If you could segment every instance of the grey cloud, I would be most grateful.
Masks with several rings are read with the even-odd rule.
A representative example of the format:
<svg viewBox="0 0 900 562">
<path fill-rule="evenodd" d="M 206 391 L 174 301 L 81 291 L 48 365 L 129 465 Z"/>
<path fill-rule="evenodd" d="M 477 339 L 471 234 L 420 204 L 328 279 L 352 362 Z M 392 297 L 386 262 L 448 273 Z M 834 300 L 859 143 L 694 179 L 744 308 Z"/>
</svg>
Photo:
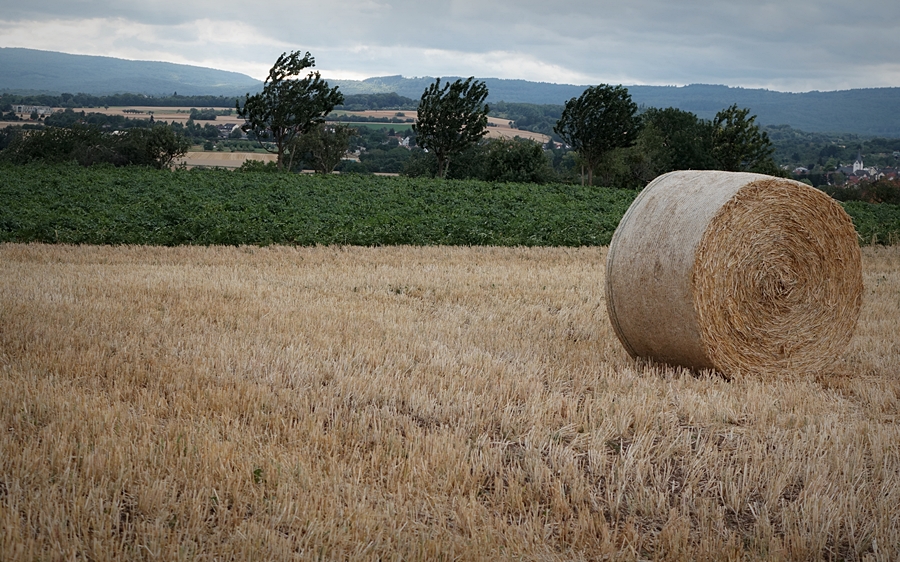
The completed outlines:
<svg viewBox="0 0 900 562">
<path fill-rule="evenodd" d="M 273 61 L 281 46 L 313 51 L 321 67 L 360 74 L 370 71 L 393 74 L 442 74 L 465 63 L 488 65 L 470 69 L 476 76 L 504 66 L 497 58 L 504 53 L 533 62 L 532 68 L 551 66 L 594 82 L 621 79 L 650 84 L 721 83 L 736 86 L 770 85 L 784 89 L 900 85 L 900 68 L 894 61 L 900 45 L 900 3 L 893 0 L 861 0 L 852 6 L 832 0 L 788 0 L 771 2 L 697 0 L 573 1 L 568 2 L 467 0 L 432 2 L 404 0 L 367 0 L 328 4 L 306 0 L 271 0 L 257 6 L 231 0 L 174 1 L 121 0 L 92 2 L 37 0 L 11 5 L 0 17 L 7 22 L 38 18 L 110 17 L 158 27 L 146 46 L 156 51 L 192 42 L 190 22 L 203 18 L 224 22 L 240 22 L 266 41 L 254 46 L 252 37 L 231 45 L 231 56 Z M 227 41 L 206 45 L 193 43 L 198 58 L 228 58 Z M 533 75 L 505 76 L 509 78 L 542 79 Z M 448 52 L 429 59 L 428 50 Z M 181 62 L 190 53 L 179 53 Z"/>
</svg>

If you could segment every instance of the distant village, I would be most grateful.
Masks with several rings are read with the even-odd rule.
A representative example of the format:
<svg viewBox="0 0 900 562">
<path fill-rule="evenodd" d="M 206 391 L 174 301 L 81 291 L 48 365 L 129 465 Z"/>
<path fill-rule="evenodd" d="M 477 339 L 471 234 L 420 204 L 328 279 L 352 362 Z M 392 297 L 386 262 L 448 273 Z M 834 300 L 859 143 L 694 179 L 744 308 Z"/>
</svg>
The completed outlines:
<svg viewBox="0 0 900 562">
<path fill-rule="evenodd" d="M 883 180 L 892 181 L 900 181 L 900 170 L 895 167 L 884 167 L 880 168 L 873 166 L 866 167 L 860 151 L 852 165 L 838 166 L 833 172 L 829 174 L 830 178 L 839 173 L 845 178 L 844 185 L 857 185 L 861 182 L 870 182 Z M 801 177 L 809 174 L 810 170 L 805 167 L 797 167 L 792 170 L 793 175 L 797 177 Z M 893 158 L 900 160 L 900 151 L 893 151 Z M 832 183 L 831 178 L 829 183 Z"/>
</svg>

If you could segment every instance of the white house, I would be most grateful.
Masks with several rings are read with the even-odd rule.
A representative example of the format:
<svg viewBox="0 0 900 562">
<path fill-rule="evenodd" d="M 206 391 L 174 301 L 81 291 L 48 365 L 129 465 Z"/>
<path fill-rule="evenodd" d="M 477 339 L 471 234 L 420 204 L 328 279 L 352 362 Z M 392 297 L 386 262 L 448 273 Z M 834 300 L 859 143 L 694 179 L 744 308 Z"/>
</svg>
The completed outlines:
<svg viewBox="0 0 900 562">
<path fill-rule="evenodd" d="M 43 106 L 25 105 L 19 104 L 12 106 L 14 113 L 20 114 L 31 115 L 32 113 L 36 113 L 40 116 L 44 116 L 52 114 L 52 108 L 47 106 Z"/>
</svg>

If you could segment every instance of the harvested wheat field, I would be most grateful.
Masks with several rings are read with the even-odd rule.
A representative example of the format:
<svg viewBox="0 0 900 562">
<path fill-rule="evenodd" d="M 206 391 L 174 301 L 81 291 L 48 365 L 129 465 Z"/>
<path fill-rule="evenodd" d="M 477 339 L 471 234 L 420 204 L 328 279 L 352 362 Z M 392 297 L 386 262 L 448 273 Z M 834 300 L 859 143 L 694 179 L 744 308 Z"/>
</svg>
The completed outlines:
<svg viewBox="0 0 900 562">
<path fill-rule="evenodd" d="M 5 244 L 0 253 L 0 560 L 255 560 L 274 559 L 395 560 L 472 559 L 611 560 L 900 560 L 900 247 L 863 249 L 864 297 L 858 331 L 834 372 L 794 377 L 732 379 L 633 361 L 619 344 L 606 315 L 604 296 L 605 249 L 409 247 L 221 248 L 88 247 Z"/>
<path fill-rule="evenodd" d="M 200 166 L 211 167 L 234 168 L 239 168 L 246 160 L 254 160 L 266 163 L 277 161 L 277 155 L 265 153 L 235 152 L 190 151 L 183 156 L 175 160 L 174 165 L 179 166 L 183 165 L 189 168 Z"/>
</svg>

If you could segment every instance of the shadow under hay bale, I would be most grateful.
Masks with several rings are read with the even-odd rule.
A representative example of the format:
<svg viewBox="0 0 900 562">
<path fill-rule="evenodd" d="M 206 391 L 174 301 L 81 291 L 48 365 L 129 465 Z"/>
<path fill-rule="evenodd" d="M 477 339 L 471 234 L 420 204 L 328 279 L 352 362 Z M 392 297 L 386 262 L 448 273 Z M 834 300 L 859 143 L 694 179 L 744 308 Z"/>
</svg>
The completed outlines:
<svg viewBox="0 0 900 562">
<path fill-rule="evenodd" d="M 612 239 L 607 260 L 606 286 L 608 314 L 619 338 L 632 357 L 641 357 L 696 369 L 714 369 L 725 374 L 752 373 L 782 375 L 823 371 L 839 359 L 851 338 L 859 316 L 862 296 L 861 256 L 853 223 L 840 206 L 825 194 L 796 181 L 757 174 L 713 171 L 680 171 L 659 176 L 644 189 L 625 214 Z"/>
</svg>

